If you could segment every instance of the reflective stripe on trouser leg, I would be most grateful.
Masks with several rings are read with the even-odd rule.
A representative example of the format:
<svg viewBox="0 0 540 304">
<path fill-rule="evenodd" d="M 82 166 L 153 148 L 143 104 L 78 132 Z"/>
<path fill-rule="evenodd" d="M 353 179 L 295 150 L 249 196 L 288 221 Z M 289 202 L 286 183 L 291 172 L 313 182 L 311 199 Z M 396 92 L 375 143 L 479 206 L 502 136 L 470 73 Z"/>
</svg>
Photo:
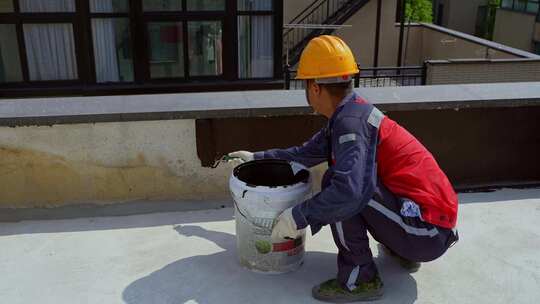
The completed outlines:
<svg viewBox="0 0 540 304">
<path fill-rule="evenodd" d="M 354 267 L 350 274 L 346 284 L 347 288 L 351 291 L 355 289 L 357 287 L 356 282 L 357 281 L 360 269 L 360 266 L 355 266 L 357 267 Z M 350 251 L 350 250 L 345 241 L 345 239 L 343 229 L 342 222 L 337 222 L 336 224 L 335 222 L 336 228 L 340 242 L 344 248 Z"/>
<path fill-rule="evenodd" d="M 400 215 L 395 213 L 381 204 L 373 200 L 372 200 L 367 204 L 391 220 L 396 223 L 402 228 L 409 234 L 419 236 L 435 237 L 439 233 L 436 227 L 434 227 L 431 229 L 423 228 L 419 228 L 407 225 L 403 220 Z"/>
<path fill-rule="evenodd" d="M 331 226 L 333 238 L 339 250 L 337 260 L 338 267 L 337 278 L 340 286 L 346 290 L 354 290 L 359 281 L 369 281 L 377 271 L 376 267 L 373 263 L 373 258 L 369 246 L 369 242 L 367 232 L 367 228 L 361 214 L 360 213 L 342 222 L 333 223 Z"/>
<path fill-rule="evenodd" d="M 356 266 L 351 272 L 346 285 L 349 290 L 352 291 L 357 287 L 356 283 L 357 281 L 360 269 L 360 266 Z"/>
<path fill-rule="evenodd" d="M 350 251 L 350 250 L 345 241 L 343 229 L 342 224 L 342 222 L 338 222 L 336 223 L 335 224 L 336 228 L 340 242 L 344 248 Z"/>
</svg>

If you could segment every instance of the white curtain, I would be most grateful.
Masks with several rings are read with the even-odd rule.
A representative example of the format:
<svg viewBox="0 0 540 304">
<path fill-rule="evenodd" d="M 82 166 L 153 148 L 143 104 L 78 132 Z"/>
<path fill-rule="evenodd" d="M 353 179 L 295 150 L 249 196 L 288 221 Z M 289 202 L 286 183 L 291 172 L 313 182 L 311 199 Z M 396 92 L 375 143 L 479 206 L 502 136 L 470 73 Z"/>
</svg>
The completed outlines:
<svg viewBox="0 0 540 304">
<path fill-rule="evenodd" d="M 256 11 L 272 10 L 272 0 L 239 0 L 238 6 L 239 10 Z"/>
<path fill-rule="evenodd" d="M 238 21 L 239 49 L 239 74 L 240 78 L 268 78 L 273 76 L 273 67 L 274 63 L 273 52 L 273 16 L 240 16 Z"/>
<path fill-rule="evenodd" d="M 251 19 L 251 58 L 252 62 L 251 71 L 251 77 L 257 78 L 264 77 L 273 77 L 273 35 L 272 16 L 253 16 Z"/>
<path fill-rule="evenodd" d="M 32 80 L 59 80 L 78 79 L 74 40 L 73 35 L 73 29 L 71 24 L 25 24 L 23 25 L 30 78 Z"/>
<path fill-rule="evenodd" d="M 93 43 L 96 74 L 96 80 L 98 83 L 109 82 L 116 82 L 120 80 L 118 60 L 116 51 L 117 45 L 116 45 L 115 22 L 115 18 L 96 18 L 92 20 Z M 113 5 L 112 0 L 92 0 L 90 4 L 92 12 L 113 12 Z"/>
<path fill-rule="evenodd" d="M 21 12 L 75 12 L 75 0 L 19 0 Z"/>
<path fill-rule="evenodd" d="M 110 13 L 114 12 L 113 7 L 112 0 L 90 0 L 90 12 L 95 13 Z"/>
<path fill-rule="evenodd" d="M 77 78 L 77 68 L 72 24 L 25 24 L 23 25 L 30 78 L 32 80 L 65 80 Z M 75 12 L 75 0 L 19 0 L 20 6 L 22 12 Z"/>
</svg>

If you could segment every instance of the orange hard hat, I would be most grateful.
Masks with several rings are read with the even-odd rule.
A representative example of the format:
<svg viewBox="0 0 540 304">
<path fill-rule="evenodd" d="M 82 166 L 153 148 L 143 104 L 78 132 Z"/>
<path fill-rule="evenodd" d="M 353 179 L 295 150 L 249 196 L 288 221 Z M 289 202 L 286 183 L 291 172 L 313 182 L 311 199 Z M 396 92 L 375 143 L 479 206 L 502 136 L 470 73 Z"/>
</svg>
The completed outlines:
<svg viewBox="0 0 540 304">
<path fill-rule="evenodd" d="M 296 79 L 329 79 L 332 83 L 331 79 L 335 78 L 338 83 L 340 79 L 350 81 L 350 76 L 359 73 L 359 69 L 352 52 L 345 42 L 338 37 L 329 35 L 323 35 L 314 38 L 308 43 L 301 55 L 299 66 L 297 72 Z"/>
</svg>

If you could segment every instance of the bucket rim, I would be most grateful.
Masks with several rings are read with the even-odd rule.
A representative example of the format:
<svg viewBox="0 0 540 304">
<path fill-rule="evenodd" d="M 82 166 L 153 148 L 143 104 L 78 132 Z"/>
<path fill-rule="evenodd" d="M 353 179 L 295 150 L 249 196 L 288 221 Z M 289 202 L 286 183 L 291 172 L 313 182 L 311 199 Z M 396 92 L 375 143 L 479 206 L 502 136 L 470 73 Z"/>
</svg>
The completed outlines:
<svg viewBox="0 0 540 304">
<path fill-rule="evenodd" d="M 235 167 L 231 175 L 231 180 L 240 185 L 244 188 L 252 190 L 256 190 L 259 192 L 268 192 L 283 191 L 284 189 L 289 190 L 297 189 L 305 187 L 309 187 L 312 183 L 312 175 L 310 170 L 305 166 L 300 163 L 281 159 L 271 158 L 264 159 L 254 160 L 247 162 L 243 163 Z M 308 173 L 308 177 L 305 182 L 301 181 L 290 185 L 273 186 L 253 185 L 247 183 L 239 179 L 237 176 L 238 171 L 243 167 L 250 164 L 254 163 L 256 162 L 276 162 L 287 163 L 294 168 L 299 169 L 295 172 L 302 170 L 306 170 Z"/>
</svg>

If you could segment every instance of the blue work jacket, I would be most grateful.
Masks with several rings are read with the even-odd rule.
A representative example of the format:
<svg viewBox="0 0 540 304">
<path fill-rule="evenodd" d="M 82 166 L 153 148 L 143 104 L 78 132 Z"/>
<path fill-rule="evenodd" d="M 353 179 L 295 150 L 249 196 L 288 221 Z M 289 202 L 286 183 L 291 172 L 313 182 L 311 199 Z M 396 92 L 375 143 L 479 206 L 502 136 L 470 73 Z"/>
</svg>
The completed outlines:
<svg viewBox="0 0 540 304">
<path fill-rule="evenodd" d="M 322 182 L 322 191 L 293 208 L 292 213 L 298 229 L 302 229 L 309 225 L 314 235 L 325 225 L 346 220 L 362 211 L 374 194 L 377 181 L 376 153 L 378 138 L 378 128 L 384 115 L 371 104 L 367 103 L 353 92 L 345 97 L 327 123 L 327 125 L 303 145 L 286 149 L 273 149 L 255 153 L 255 159 L 272 158 L 283 159 L 300 163 L 308 167 L 312 167 L 325 161 L 329 161 L 329 169 L 325 172 Z"/>
</svg>

